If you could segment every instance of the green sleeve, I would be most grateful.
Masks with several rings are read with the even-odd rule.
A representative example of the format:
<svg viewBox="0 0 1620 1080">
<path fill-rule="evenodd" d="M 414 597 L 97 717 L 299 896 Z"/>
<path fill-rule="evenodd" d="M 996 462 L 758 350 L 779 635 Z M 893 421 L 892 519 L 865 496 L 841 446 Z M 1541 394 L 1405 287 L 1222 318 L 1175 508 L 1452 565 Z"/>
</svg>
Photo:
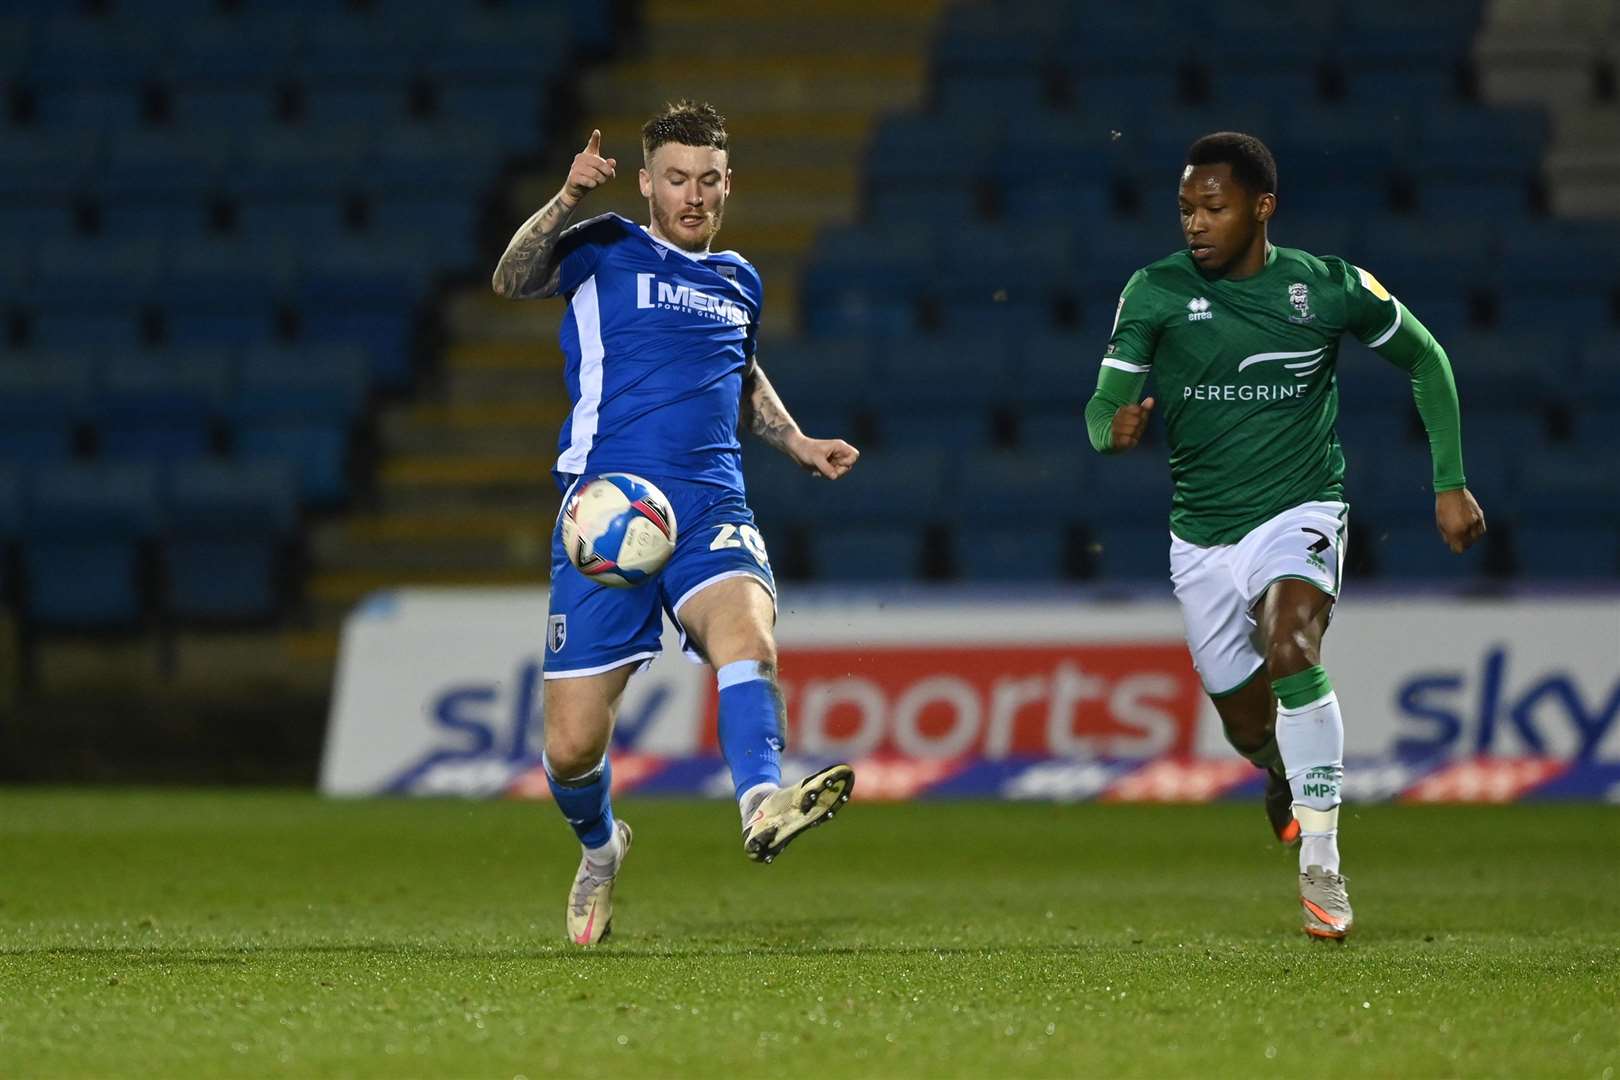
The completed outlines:
<svg viewBox="0 0 1620 1080">
<path fill-rule="evenodd" d="M 1374 347 L 1378 354 L 1410 375 L 1414 400 L 1428 436 L 1433 467 L 1433 484 L 1436 493 L 1466 487 L 1461 444 L 1459 403 L 1452 370 L 1446 353 L 1423 324 L 1397 300 L 1398 318 L 1392 332 Z"/>
<path fill-rule="evenodd" d="M 1085 408 L 1086 425 L 1093 448 L 1102 453 L 1112 453 L 1111 427 L 1114 414 L 1120 406 L 1137 402 L 1146 381 L 1160 332 L 1152 291 L 1144 271 L 1136 271 L 1128 281 L 1121 295 L 1099 375 L 1097 389 Z"/>
<path fill-rule="evenodd" d="M 1106 364 L 1100 368 L 1097 389 L 1085 407 L 1085 420 L 1093 449 L 1105 454 L 1113 452 L 1111 430 L 1114 415 L 1121 406 L 1135 403 L 1139 398 L 1147 378 L 1146 373 L 1128 371 Z"/>
</svg>

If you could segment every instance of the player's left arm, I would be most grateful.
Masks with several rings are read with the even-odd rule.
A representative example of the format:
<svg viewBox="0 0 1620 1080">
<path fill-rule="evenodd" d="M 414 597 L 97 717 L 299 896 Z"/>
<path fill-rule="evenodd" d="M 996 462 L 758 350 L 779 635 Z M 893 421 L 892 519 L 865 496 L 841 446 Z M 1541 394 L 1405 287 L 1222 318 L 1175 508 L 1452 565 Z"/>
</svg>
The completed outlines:
<svg viewBox="0 0 1620 1080">
<path fill-rule="evenodd" d="M 1453 372 L 1446 352 L 1420 320 L 1386 290 L 1370 273 L 1352 266 L 1350 328 L 1383 358 L 1409 374 L 1415 403 L 1429 438 L 1435 494 L 1435 521 L 1443 539 L 1454 553 L 1464 552 L 1486 532 L 1485 514 L 1467 488 L 1462 456 L 1459 403 Z"/>
<path fill-rule="evenodd" d="M 815 439 L 804 434 L 789 413 L 756 358 L 751 358 L 743 374 L 743 407 L 750 431 L 769 445 L 782 452 L 808 471 L 828 479 L 837 479 L 848 473 L 855 465 L 860 455 L 857 449 L 843 439 Z"/>
</svg>

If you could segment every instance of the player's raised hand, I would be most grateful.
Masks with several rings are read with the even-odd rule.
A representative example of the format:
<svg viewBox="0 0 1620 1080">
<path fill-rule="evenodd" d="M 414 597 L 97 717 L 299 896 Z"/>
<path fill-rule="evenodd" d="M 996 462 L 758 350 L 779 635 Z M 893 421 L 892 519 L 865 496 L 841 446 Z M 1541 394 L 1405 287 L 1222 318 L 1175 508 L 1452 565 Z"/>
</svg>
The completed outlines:
<svg viewBox="0 0 1620 1080">
<path fill-rule="evenodd" d="M 791 451 L 792 458 L 808 471 L 826 479 L 835 480 L 845 475 L 854 467 L 860 456 L 860 452 L 850 444 L 840 439 L 814 439 L 806 437 L 793 444 Z"/>
<path fill-rule="evenodd" d="M 1139 404 L 1122 405 L 1114 415 L 1111 432 L 1112 438 L 1111 448 L 1115 451 L 1125 451 L 1138 445 L 1145 430 L 1152 410 L 1155 404 L 1155 398 L 1149 397 Z"/>
<path fill-rule="evenodd" d="M 585 148 L 574 157 L 562 194 L 563 200 L 571 207 L 578 204 L 590 191 L 612 179 L 616 174 L 616 159 L 602 157 L 601 152 L 601 130 L 593 130 Z"/>
<path fill-rule="evenodd" d="M 1486 533 L 1487 527 L 1482 510 L 1474 497 L 1466 488 L 1437 493 L 1435 505 L 1436 521 L 1440 534 L 1453 553 L 1461 554 Z"/>
</svg>

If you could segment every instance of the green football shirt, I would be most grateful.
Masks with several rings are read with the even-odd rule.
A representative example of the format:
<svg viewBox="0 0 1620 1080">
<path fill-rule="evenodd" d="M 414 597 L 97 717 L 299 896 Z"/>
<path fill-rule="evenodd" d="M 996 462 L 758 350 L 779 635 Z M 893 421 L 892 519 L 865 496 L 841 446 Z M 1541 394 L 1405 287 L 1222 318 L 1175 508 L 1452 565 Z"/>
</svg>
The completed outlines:
<svg viewBox="0 0 1620 1080">
<path fill-rule="evenodd" d="M 1318 257 L 1298 249 L 1271 247 L 1261 271 L 1240 281 L 1204 277 L 1187 251 L 1179 252 L 1135 272 L 1125 287 L 1103 362 L 1103 387 L 1112 371 L 1135 377 L 1135 390 L 1150 372 L 1165 421 L 1174 489 L 1170 527 L 1181 539 L 1203 546 L 1232 543 L 1275 514 L 1309 501 L 1342 499 L 1345 462 L 1335 430 L 1338 407 L 1336 364 L 1340 339 L 1347 332 L 1409 371 L 1414 371 L 1436 355 L 1444 377 L 1431 405 L 1449 392 L 1449 412 L 1419 403 L 1435 449 L 1437 490 L 1462 486 L 1460 445 L 1452 462 L 1449 446 L 1457 442 L 1456 398 L 1445 357 L 1432 338 L 1372 275 L 1336 257 Z M 1087 411 L 1096 444 L 1100 419 L 1111 423 L 1113 408 Z"/>
</svg>

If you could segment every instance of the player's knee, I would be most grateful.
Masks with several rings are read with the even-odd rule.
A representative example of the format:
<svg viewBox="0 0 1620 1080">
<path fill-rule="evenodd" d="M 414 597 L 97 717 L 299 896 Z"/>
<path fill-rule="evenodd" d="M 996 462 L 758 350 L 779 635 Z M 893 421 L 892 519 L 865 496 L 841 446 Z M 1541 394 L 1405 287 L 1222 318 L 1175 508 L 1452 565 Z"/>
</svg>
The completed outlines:
<svg viewBox="0 0 1620 1080">
<path fill-rule="evenodd" d="M 1271 738 L 1273 733 L 1271 716 L 1266 712 L 1245 712 L 1234 715 L 1222 714 L 1222 720 L 1226 737 L 1233 747 L 1241 753 L 1250 753 L 1261 750 Z"/>
<path fill-rule="evenodd" d="M 1306 670 L 1318 663 L 1317 650 L 1303 629 L 1288 629 L 1275 632 L 1269 641 L 1266 654 L 1267 676 L 1272 681 Z"/>
<path fill-rule="evenodd" d="M 610 726 L 607 722 L 593 723 L 586 717 L 563 715 L 552 716 L 548 714 L 545 739 L 545 755 L 553 775 L 565 779 L 583 776 L 595 768 L 606 751 Z"/>
</svg>

